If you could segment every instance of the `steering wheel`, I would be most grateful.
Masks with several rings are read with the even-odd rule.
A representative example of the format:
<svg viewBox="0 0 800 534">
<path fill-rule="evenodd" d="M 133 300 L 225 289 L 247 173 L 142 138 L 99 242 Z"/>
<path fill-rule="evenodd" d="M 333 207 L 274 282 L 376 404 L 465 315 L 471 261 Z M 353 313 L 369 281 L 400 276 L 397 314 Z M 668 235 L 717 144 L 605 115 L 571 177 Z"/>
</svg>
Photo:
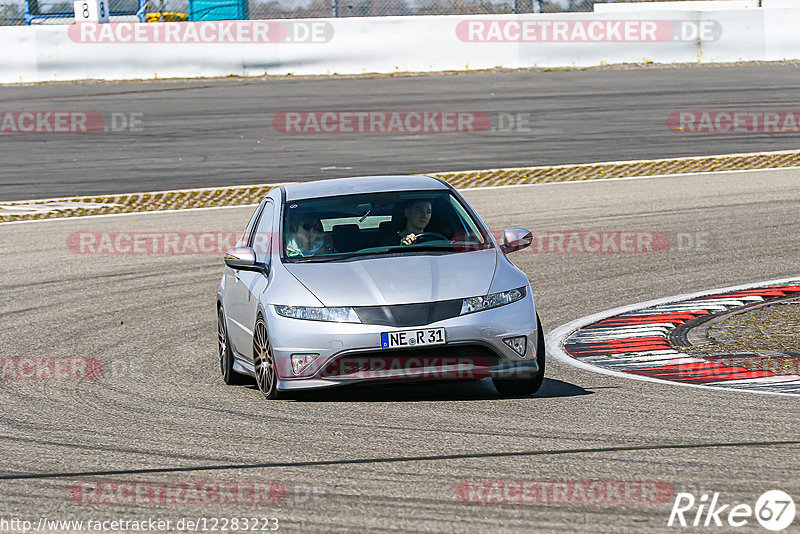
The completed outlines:
<svg viewBox="0 0 800 534">
<path fill-rule="evenodd" d="M 450 240 L 440 233 L 436 232 L 423 232 L 419 234 L 416 234 L 416 238 L 411 244 L 419 243 L 433 240 L 438 239 L 444 240 L 449 242 Z M 424 241 L 420 241 L 421 238 Z"/>
</svg>

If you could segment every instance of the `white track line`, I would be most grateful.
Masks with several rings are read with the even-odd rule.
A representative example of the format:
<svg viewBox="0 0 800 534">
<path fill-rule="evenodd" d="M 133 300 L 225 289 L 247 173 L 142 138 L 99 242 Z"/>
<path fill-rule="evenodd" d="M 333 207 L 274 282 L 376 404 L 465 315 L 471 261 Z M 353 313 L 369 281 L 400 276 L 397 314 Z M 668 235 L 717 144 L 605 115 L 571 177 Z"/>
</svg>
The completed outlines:
<svg viewBox="0 0 800 534">
<path fill-rule="evenodd" d="M 556 328 L 546 335 L 546 354 L 563 363 L 585 370 L 616 377 L 678 386 L 726 391 L 797 397 L 796 394 L 744 389 L 696 384 L 689 384 L 653 378 L 645 376 L 605 369 L 571 357 L 565 350 L 563 346 L 565 340 L 572 334 L 583 327 L 607 318 L 648 307 L 676 302 L 693 298 L 740 290 L 758 288 L 766 286 L 784 284 L 798 281 L 800 276 L 795 276 L 790 278 L 740 285 L 657 299 L 597 313 L 577 319 Z"/>
<path fill-rule="evenodd" d="M 207 191 L 225 190 L 229 189 L 277 187 L 294 184 L 298 182 L 277 182 L 279 183 L 243 185 L 208 187 L 151 191 L 127 193 L 119 193 L 88 195 L 79 195 L 64 197 L 57 197 L 41 199 L 19 200 L 0 201 L 0 204 L 6 203 L 10 204 L 17 203 L 21 203 L 67 201 L 79 201 L 82 199 L 92 199 L 100 197 L 117 197 L 121 196 L 154 195 L 169 193 L 189 193 Z"/>
<path fill-rule="evenodd" d="M 730 171 L 720 171 L 644 176 L 636 176 L 616 178 L 608 178 L 574 181 L 554 182 L 493 186 L 486 186 L 457 189 L 461 192 L 470 191 L 477 191 L 526 187 L 534 187 L 571 184 L 581 184 L 605 182 L 678 177 L 687 177 L 731 173 L 792 170 L 799 170 L 800 166 L 796 167 L 786 167 L 763 169 L 754 169 Z M 92 215 L 29 220 L 0 222 L 0 227 L 5 225 L 29 223 L 38 223 L 56 221 L 132 215 L 139 215 L 163 213 L 188 212 L 204 210 L 249 207 L 254 207 L 259 204 L 209 207 L 202 207 L 168 210 L 131 212 L 111 214 Z M 156 194 L 163 193 L 168 191 L 141 193 L 132 193 L 127 195 Z M 46 199 L 42 200 L 36 199 L 27 202 L 40 202 L 59 199 Z M 193 190 L 175 190 L 175 192 L 195 191 Z M 287 185 L 289 184 L 276 184 L 276 186 Z M 201 188 L 205 190 L 209 188 Z"/>
<path fill-rule="evenodd" d="M 597 178 L 582 180 L 577 180 L 523 184 L 500 185 L 494 186 L 484 186 L 458 189 L 461 191 L 476 191 L 490 189 L 501 189 L 525 187 L 550 186 L 560 185 L 590 183 L 596 183 L 622 181 L 667 178 L 688 177 L 719 174 L 748 173 L 771 171 L 796 170 L 800 169 L 800 166 L 792 166 L 790 167 L 760 168 L 756 169 L 726 170 L 685 173 L 633 176 L 609 178 Z"/>
<path fill-rule="evenodd" d="M 601 165 L 615 165 L 645 163 L 654 163 L 678 161 L 693 161 L 717 158 L 743 157 L 773 155 L 783 155 L 797 153 L 796 148 L 791 150 L 738 153 L 721 154 L 702 156 L 682 156 L 667 158 L 626 160 L 619 160 L 573 164 L 540 165 L 536 166 L 504 168 L 482 169 L 459 171 L 447 171 L 450 172 L 486 172 L 516 170 L 528 170 L 532 168 L 550 168 L 555 169 L 580 167 L 579 168 Z M 440 173 L 445 175 L 445 170 Z"/>
<path fill-rule="evenodd" d="M 592 183 L 616 181 L 665 178 L 674 177 L 685 177 L 720 174 L 790 170 L 798 170 L 800 166 L 785 167 L 681 173 L 582 180 L 528 184 L 485 186 L 457 189 L 461 191 L 477 191 L 481 190 L 571 184 Z M 787 154 L 797 152 L 794 150 L 780 151 L 743 153 L 688 157 L 666 158 L 652 160 L 639 160 L 613 161 L 579 164 L 571 164 L 534 167 L 559 168 L 588 167 L 613 164 L 627 164 L 701 160 L 711 158 L 717 158 Z M 40 202 L 64 200 L 77 200 L 102 196 L 139 195 L 152 195 L 166 193 L 173 193 L 228 189 L 243 187 L 278 187 L 284 185 L 289 185 L 298 182 L 285 182 L 274 184 L 262 184 L 239 186 L 206 187 L 190 189 L 157 191 L 138 193 L 130 193 L 66 197 L 59 197 L 48 199 L 34 199 L 27 201 L 6 201 L 10 202 Z M 117 214 L 110 214 L 18 221 L 0 222 L 0 228 L 4 225 L 90 218 L 107 217 L 126 215 L 138 215 L 150 213 L 162 213 L 185 212 L 200 210 L 256 206 L 254 205 L 225 206 L 208 208 L 191 208 L 176 210 L 148 211 Z M 523 167 L 452 172 L 487 172 L 531 169 L 531 167 Z M 429 174 L 448 174 L 444 172 Z"/>
<path fill-rule="evenodd" d="M 241 208 L 255 208 L 260 204 L 249 204 L 229 206 L 223 206 L 201 207 L 181 209 L 132 212 L 80 216 L 45 219 L 37 219 L 17 221 L 0 222 L 0 229 L 5 225 L 14 225 L 32 223 L 41 223 L 59 221 L 74 221 L 82 219 L 89 219 L 109 217 L 117 217 L 156 214 L 178 213 Z"/>
<path fill-rule="evenodd" d="M 274 188 L 294 184 L 298 182 L 282 182 L 271 184 L 262 184 L 231 186 L 209 187 L 185 189 L 156 191 L 135 193 L 125 193 L 101 195 L 96 195 L 65 197 L 58 197 L 46 199 L 36 199 L 21 201 L 5 201 L 8 205 L 16 203 L 20 205 L 34 203 L 64 201 L 77 201 L 88 198 L 145 195 L 155 195 L 169 193 L 189 193 L 201 191 L 211 191 L 231 189 L 269 187 Z M 134 215 L 183 212 L 209 210 L 254 207 L 258 206 L 258 203 L 250 204 L 227 206 L 197 207 L 193 208 L 160 210 L 106 214 L 28 220 L 0 222 L 0 227 L 4 225 L 47 222 L 61 220 L 70 220 L 94 218 L 127 216 Z"/>
</svg>

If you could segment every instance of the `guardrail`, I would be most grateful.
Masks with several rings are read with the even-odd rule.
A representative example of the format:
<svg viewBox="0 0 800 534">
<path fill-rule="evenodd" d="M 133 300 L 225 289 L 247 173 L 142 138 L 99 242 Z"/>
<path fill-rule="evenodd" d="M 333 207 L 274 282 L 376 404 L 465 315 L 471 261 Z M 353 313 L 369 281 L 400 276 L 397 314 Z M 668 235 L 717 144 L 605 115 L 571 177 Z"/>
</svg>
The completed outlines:
<svg viewBox="0 0 800 534">
<path fill-rule="evenodd" d="M 382 0 L 330 0 L 307 2 L 299 2 L 295 0 L 274 0 L 267 2 L 242 0 L 246 6 L 250 19 L 281 19 L 398 16 L 460 15 L 483 14 L 512 14 L 542 12 L 585 12 L 592 11 L 593 0 Z M 1 0 L 0 5 L 0 25 L 19 25 L 36 19 L 36 23 L 59 23 L 53 19 L 31 18 L 26 15 L 40 11 L 37 1 L 61 11 L 58 16 L 71 17 L 72 2 L 61 0 Z M 146 12 L 188 12 L 191 8 L 191 0 L 149 0 Z M 54 9 L 45 9 L 51 13 Z"/>
<path fill-rule="evenodd" d="M 540 67 L 577 67 L 625 63 L 706 63 L 800 59 L 800 8 L 777 9 L 737 9 L 713 11 L 679 11 L 561 14 L 392 17 L 251 21 L 182 22 L 151 24 L 125 23 L 0 28 L 0 83 L 87 79 L 121 80 L 174 77 L 255 76 L 274 74 L 315 75 L 381 73 Z"/>
<path fill-rule="evenodd" d="M 659 0 L 651 1 L 623 0 L 611 2 L 588 0 L 356 0 L 329 0 L 306 3 L 293 0 L 275 0 L 268 2 L 245 0 L 229 0 L 243 3 L 250 19 L 279 19 L 404 16 L 502 14 L 548 13 L 567 12 L 606 12 L 658 10 L 686 10 L 697 11 L 765 7 L 800 7 L 800 0 Z M 0 25 L 17 25 L 34 23 L 65 24 L 72 23 L 71 3 L 64 0 L 2 0 L 0 4 Z M 138 8 L 121 9 L 114 3 L 124 5 L 132 0 L 112 0 L 112 11 L 121 15 L 136 15 L 144 22 L 144 14 L 191 11 L 193 0 L 138 0 Z"/>
</svg>

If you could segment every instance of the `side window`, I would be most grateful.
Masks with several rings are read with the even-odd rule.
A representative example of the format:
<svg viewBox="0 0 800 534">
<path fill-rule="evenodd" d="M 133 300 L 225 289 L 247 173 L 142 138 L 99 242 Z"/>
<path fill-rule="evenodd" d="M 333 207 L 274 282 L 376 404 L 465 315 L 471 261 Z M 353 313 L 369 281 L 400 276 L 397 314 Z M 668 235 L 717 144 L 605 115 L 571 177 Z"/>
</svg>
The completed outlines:
<svg viewBox="0 0 800 534">
<path fill-rule="evenodd" d="M 257 262 L 265 262 L 269 257 L 273 234 L 274 204 L 268 201 L 264 207 L 256 226 L 256 230 L 251 237 L 251 247 L 256 251 Z"/>
<path fill-rule="evenodd" d="M 266 198 L 257 206 L 240 239 L 236 246 L 249 246 L 251 239 L 250 237 L 253 231 L 255 225 L 260 216 L 264 206 L 266 203 Z"/>
</svg>

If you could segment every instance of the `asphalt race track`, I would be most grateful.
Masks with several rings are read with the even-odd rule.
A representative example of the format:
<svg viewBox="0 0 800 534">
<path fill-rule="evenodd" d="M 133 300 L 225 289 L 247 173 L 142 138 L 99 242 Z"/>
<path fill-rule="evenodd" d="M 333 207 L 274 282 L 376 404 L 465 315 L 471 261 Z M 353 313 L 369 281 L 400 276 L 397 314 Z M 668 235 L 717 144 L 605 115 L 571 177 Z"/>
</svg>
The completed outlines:
<svg viewBox="0 0 800 534">
<path fill-rule="evenodd" d="M 0 470 L 0 518 L 47 519 L 156 519 L 254 517 L 278 517 L 281 531 L 316 532 L 436 531 L 441 532 L 666 532 L 674 493 L 720 493 L 720 503 L 752 505 L 765 490 L 778 489 L 800 496 L 800 436 L 796 398 L 686 388 L 617 378 L 579 370 L 550 359 L 543 391 L 531 398 L 500 399 L 488 383 L 325 392 L 297 401 L 267 402 L 254 388 L 225 386 L 218 375 L 213 298 L 222 270 L 219 255 L 81 255 L 67 249 L 67 237 L 74 232 L 119 231 L 240 231 L 251 212 L 248 208 L 228 209 L 0 225 L 1 356 L 93 357 L 103 362 L 104 374 L 92 380 L 0 380 L 2 463 Z M 493 230 L 516 224 L 540 231 L 637 230 L 667 233 L 671 245 L 664 252 L 617 254 L 544 254 L 521 251 L 511 257 L 529 276 L 546 330 L 590 313 L 659 297 L 797 275 L 799 170 L 788 170 L 564 184 L 466 192 Z M 531 504 L 474 504 L 459 501 L 456 490 L 464 481 L 577 481 L 653 482 L 672 487 L 665 502 L 563 502 Z M 123 504 L 119 495 L 83 504 L 81 487 L 106 482 L 143 482 L 146 487 L 185 482 L 281 483 L 287 492 L 281 504 Z M 721 151 L 723 141 L 709 140 L 708 150 Z M 753 517 L 742 531 L 760 531 Z M 645 153 L 642 145 L 616 148 Z"/>
<path fill-rule="evenodd" d="M 7 200 L 280 182 L 340 176 L 430 172 L 505 167 L 797 149 L 797 134 L 761 135 L 676 134 L 667 128 L 667 115 L 678 110 L 758 110 L 795 109 L 800 82 L 799 67 L 774 65 L 578 71 L 491 73 L 434 76 L 339 79 L 202 80 L 72 85 L 0 86 L 0 110 L 94 111 L 102 115 L 108 131 L 86 134 L 5 134 L 0 145 L 0 200 Z M 344 133 L 320 134 L 281 134 L 273 126 L 273 117 L 280 112 L 295 110 L 449 111 L 453 110 L 487 112 L 496 131 L 473 134 L 375 135 Z M 521 115 L 528 123 L 511 126 L 508 117 Z M 140 131 L 126 130 L 132 118 Z"/>
</svg>

